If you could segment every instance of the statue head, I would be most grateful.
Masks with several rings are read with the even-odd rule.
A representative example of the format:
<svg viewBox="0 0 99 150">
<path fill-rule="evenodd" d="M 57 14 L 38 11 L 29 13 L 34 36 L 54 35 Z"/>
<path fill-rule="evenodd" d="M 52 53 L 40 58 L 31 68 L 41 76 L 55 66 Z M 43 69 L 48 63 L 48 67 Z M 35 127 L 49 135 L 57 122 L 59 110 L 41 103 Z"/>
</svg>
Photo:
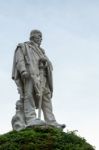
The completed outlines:
<svg viewBox="0 0 99 150">
<path fill-rule="evenodd" d="M 42 33 L 38 30 L 32 30 L 30 33 L 30 41 L 34 41 L 36 44 L 40 45 L 42 40 Z"/>
</svg>

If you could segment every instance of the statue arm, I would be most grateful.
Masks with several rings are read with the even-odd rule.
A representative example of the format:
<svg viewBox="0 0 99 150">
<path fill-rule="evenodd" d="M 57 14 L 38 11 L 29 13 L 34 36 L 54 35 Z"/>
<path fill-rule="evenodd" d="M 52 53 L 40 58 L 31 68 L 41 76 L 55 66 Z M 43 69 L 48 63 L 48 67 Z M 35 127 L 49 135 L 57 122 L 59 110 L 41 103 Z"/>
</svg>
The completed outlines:
<svg viewBox="0 0 99 150">
<path fill-rule="evenodd" d="M 27 72 L 25 64 L 24 54 L 23 53 L 21 47 L 18 47 L 17 51 L 16 52 L 16 65 L 17 69 L 20 73 L 21 75 L 23 72 Z"/>
</svg>

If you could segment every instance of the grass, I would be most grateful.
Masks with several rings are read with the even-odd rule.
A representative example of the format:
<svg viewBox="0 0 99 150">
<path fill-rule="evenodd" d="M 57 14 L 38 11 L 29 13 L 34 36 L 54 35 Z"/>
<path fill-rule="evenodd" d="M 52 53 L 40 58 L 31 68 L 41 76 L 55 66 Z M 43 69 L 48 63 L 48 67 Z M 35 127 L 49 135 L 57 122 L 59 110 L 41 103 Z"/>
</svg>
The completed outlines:
<svg viewBox="0 0 99 150">
<path fill-rule="evenodd" d="M 95 148 L 88 143 L 86 141 L 84 138 L 77 136 L 75 132 L 66 132 L 68 133 L 63 132 L 59 129 L 50 127 L 49 128 L 33 127 L 35 128 L 25 129 L 18 132 L 14 131 L 12 131 L 3 135 L 0 135 L 0 150 L 95 150 Z"/>
</svg>

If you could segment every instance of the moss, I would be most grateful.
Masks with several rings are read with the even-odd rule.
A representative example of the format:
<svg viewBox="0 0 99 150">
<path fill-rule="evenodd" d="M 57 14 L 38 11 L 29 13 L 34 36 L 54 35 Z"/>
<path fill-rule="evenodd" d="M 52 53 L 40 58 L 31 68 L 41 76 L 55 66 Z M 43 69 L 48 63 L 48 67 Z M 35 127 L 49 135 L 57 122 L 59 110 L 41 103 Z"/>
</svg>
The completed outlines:
<svg viewBox="0 0 99 150">
<path fill-rule="evenodd" d="M 63 132 L 59 129 L 50 127 L 48 128 L 44 128 L 37 127 L 30 129 L 26 129 L 19 132 L 12 131 L 6 134 L 2 135 L 0 135 L 0 150 L 95 150 L 95 148 L 89 144 L 87 143 L 85 139 L 78 136 L 77 136 L 75 132 L 66 132 L 68 133 Z"/>
</svg>

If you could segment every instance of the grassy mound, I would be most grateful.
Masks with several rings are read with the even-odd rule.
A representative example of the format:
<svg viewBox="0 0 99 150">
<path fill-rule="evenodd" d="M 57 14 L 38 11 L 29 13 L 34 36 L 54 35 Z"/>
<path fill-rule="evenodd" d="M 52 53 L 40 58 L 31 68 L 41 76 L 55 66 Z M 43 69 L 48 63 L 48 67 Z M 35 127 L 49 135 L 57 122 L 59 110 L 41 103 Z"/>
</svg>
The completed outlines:
<svg viewBox="0 0 99 150">
<path fill-rule="evenodd" d="M 75 134 L 75 132 L 68 132 L 66 133 L 61 131 L 61 130 L 54 128 L 45 128 L 41 129 L 40 127 L 36 127 L 32 129 L 26 129 L 19 132 L 12 131 L 6 134 L 2 135 L 0 135 L 0 150 L 95 150 L 91 145 L 87 143 L 85 139 L 80 137 Z"/>
</svg>

